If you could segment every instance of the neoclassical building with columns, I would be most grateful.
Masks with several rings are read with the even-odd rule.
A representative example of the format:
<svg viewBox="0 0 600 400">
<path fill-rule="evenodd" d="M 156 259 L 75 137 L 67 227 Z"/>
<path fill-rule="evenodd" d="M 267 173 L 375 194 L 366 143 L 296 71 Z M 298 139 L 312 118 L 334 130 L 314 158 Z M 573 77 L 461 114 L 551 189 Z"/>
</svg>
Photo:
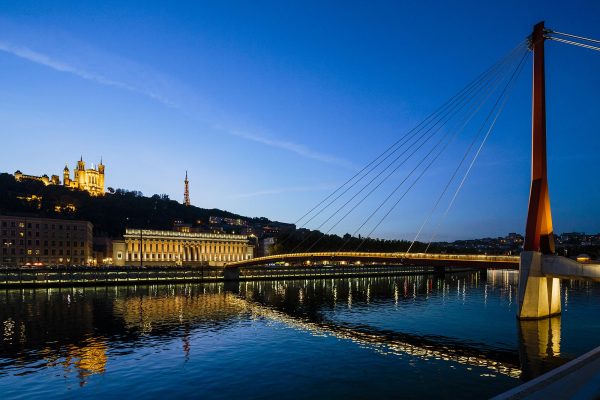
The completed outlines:
<svg viewBox="0 0 600 400">
<path fill-rule="evenodd" d="M 113 241 L 113 264 L 117 266 L 143 265 L 150 266 L 184 265 L 197 266 L 204 265 L 221 266 L 229 262 L 252 259 L 254 246 L 250 242 L 248 236 L 242 235 L 203 233 L 138 229 L 127 229 L 122 240 Z"/>
</svg>

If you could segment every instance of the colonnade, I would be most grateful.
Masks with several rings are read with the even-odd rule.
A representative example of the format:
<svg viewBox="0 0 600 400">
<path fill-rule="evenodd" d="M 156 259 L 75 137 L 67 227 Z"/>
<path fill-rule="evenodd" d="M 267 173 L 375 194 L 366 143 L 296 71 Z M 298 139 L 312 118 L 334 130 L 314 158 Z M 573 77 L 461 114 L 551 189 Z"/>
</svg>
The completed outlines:
<svg viewBox="0 0 600 400">
<path fill-rule="evenodd" d="M 202 262 L 208 263 L 213 262 L 230 262 L 247 260 L 253 257 L 249 253 L 249 246 L 247 242 L 239 241 L 230 241 L 184 240 L 156 239 L 152 238 L 146 239 L 134 239 L 126 238 L 125 262 L 139 261 L 142 253 L 142 261 L 147 262 L 169 263 Z M 140 241 L 142 248 L 140 252 Z"/>
</svg>

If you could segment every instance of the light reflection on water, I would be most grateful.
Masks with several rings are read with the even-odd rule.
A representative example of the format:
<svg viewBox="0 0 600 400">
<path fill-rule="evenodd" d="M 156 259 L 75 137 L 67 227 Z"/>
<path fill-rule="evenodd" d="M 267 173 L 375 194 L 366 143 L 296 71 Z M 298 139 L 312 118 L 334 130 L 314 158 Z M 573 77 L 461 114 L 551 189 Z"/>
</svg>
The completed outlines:
<svg viewBox="0 0 600 400">
<path fill-rule="evenodd" d="M 8 290 L 0 293 L 2 340 L 0 350 L 0 383 L 9 397 L 49 396 L 68 397 L 77 394 L 98 398 L 132 391 L 141 396 L 176 394 L 185 397 L 268 397 L 280 394 L 295 398 L 318 397 L 398 397 L 397 387 L 402 386 L 402 397 L 456 397 L 481 397 L 493 395 L 532 378 L 596 346 L 600 325 L 594 317 L 600 308 L 599 285 L 586 282 L 563 282 L 563 316 L 539 321 L 516 321 L 516 273 L 505 270 L 484 273 L 449 274 L 443 278 L 431 276 L 409 276 L 281 281 L 258 281 L 229 284 L 196 284 L 62 289 Z"/>
</svg>

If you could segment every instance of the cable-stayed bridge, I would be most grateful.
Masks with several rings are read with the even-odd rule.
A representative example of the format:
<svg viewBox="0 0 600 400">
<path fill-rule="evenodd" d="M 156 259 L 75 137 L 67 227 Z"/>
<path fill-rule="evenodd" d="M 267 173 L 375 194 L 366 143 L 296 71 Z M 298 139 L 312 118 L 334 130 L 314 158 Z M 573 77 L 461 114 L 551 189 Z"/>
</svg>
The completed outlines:
<svg viewBox="0 0 600 400">
<path fill-rule="evenodd" d="M 296 262 L 383 263 L 440 265 L 485 268 L 519 268 L 520 272 L 518 318 L 542 318 L 560 313 L 560 277 L 600 280 L 600 265 L 579 263 L 563 257 L 556 256 L 548 188 L 546 145 L 545 48 L 545 41 L 549 40 L 600 52 L 600 40 L 547 29 L 542 21 L 535 25 L 531 35 L 413 128 L 407 132 L 359 171 L 296 221 L 296 226 L 314 228 L 310 233 L 295 242 L 292 233 L 280 240 L 279 245 L 293 244 L 290 251 L 277 255 L 230 263 L 225 268 L 231 272 L 242 267 L 281 262 Z M 532 116 L 532 159 L 530 195 L 523 251 L 519 257 L 431 254 L 429 250 L 491 134 L 531 53 L 533 61 Z M 448 178 L 437 193 L 426 197 L 434 200 L 407 249 L 393 253 L 368 252 L 361 249 L 381 225 L 416 187 L 424 182 L 435 166 L 448 171 Z M 336 251 L 319 251 L 320 242 L 351 215 L 356 216 L 362 210 L 365 215 L 354 231 Z M 430 234 L 424 242 L 421 238 L 427 230 Z M 424 250 L 414 251 L 424 245 Z"/>
<path fill-rule="evenodd" d="M 229 267 L 237 267 L 261 265 L 266 265 L 276 263 L 302 263 L 310 265 L 310 263 L 345 263 L 359 265 L 363 263 L 383 263 L 409 265 L 446 266 L 493 269 L 519 269 L 519 256 L 439 254 L 427 253 L 394 253 L 372 252 L 310 252 L 306 253 L 294 253 L 265 256 L 229 264 Z"/>
</svg>

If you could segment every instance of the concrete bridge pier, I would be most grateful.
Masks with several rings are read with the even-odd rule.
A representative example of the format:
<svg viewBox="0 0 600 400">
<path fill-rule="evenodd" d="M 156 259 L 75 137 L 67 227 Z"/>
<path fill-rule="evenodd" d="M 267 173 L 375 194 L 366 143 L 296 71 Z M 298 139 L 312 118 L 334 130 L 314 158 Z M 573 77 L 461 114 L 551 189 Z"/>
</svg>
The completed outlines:
<svg viewBox="0 0 600 400">
<path fill-rule="evenodd" d="M 535 251 L 525 251 L 521 253 L 519 275 L 518 300 L 518 312 L 517 317 L 520 319 L 540 319 L 560 314 L 561 310 L 560 293 L 560 279 L 552 277 L 545 276 L 542 271 L 542 253 Z"/>
<path fill-rule="evenodd" d="M 223 277 L 225 281 L 238 281 L 240 276 L 240 268 L 238 267 L 225 267 L 223 270 Z"/>
</svg>

